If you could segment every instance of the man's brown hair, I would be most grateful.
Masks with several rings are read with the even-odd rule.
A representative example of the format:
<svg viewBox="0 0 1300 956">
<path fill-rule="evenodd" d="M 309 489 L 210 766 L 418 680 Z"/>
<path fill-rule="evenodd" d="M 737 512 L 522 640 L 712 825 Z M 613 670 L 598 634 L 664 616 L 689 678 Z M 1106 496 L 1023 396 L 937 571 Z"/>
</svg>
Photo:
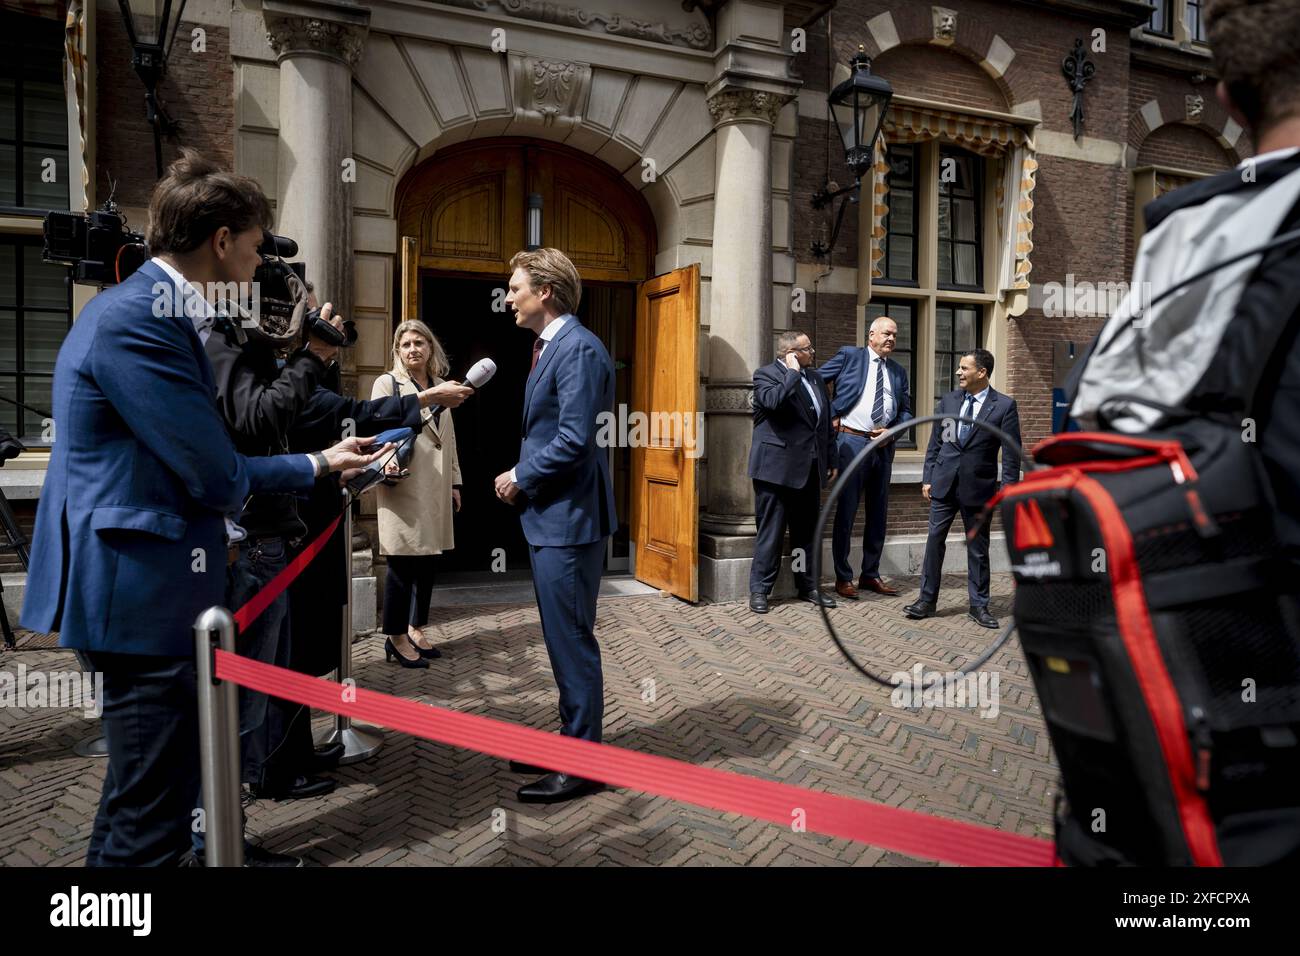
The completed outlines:
<svg viewBox="0 0 1300 956">
<path fill-rule="evenodd" d="M 1207 34 L 1216 67 L 1231 99 L 1246 119 L 1255 138 L 1264 130 L 1300 112 L 1300 3 L 1295 0 L 1209 0 L 1204 11 Z"/>
<path fill-rule="evenodd" d="M 185 254 L 193 251 L 207 241 L 223 225 L 238 234 L 254 227 L 269 229 L 273 222 L 271 207 L 259 184 L 251 178 L 226 171 L 193 149 L 184 148 L 155 187 L 150 200 L 147 239 L 151 253 Z"/>
<path fill-rule="evenodd" d="M 534 250 L 517 252 L 511 259 L 509 265 L 512 271 L 521 267 L 528 275 L 530 288 L 534 293 L 540 293 L 543 287 L 549 286 L 552 290 L 553 300 L 560 314 L 575 313 L 581 298 L 581 280 L 577 269 L 566 255 L 558 249 L 546 247 Z"/>
</svg>

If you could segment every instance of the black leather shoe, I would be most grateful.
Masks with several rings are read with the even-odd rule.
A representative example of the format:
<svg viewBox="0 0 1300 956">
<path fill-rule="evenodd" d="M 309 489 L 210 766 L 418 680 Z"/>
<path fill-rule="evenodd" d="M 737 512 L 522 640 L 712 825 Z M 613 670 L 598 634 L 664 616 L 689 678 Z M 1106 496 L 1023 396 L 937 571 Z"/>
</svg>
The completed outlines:
<svg viewBox="0 0 1300 956">
<path fill-rule="evenodd" d="M 811 591 L 800 593 L 798 596 L 800 600 L 807 601 L 816 605 L 828 608 L 833 608 L 837 606 L 836 600 L 828 595 L 823 594 L 818 590 L 815 589 Z"/>
<path fill-rule="evenodd" d="M 275 853 L 255 844 L 246 841 L 244 849 L 244 867 L 263 867 L 302 868 L 305 864 L 301 858 L 286 854 Z"/>
<path fill-rule="evenodd" d="M 552 772 L 546 768 L 517 761 L 509 760 L 509 768 L 512 773 L 531 775 L 544 775 Z"/>
<path fill-rule="evenodd" d="M 909 618 L 914 619 L 923 619 L 934 615 L 936 610 L 936 606 L 934 602 L 927 602 L 919 599 L 912 604 L 905 606 L 903 610 L 905 615 Z"/>
<path fill-rule="evenodd" d="M 517 796 L 520 801 L 526 803 L 553 803 L 566 801 L 601 791 L 605 786 L 601 783 L 559 773 L 551 773 L 519 789 Z"/>
<path fill-rule="evenodd" d="M 261 790 L 256 795 L 262 798 L 270 798 L 278 802 L 322 796 L 333 792 L 338 784 L 335 780 L 322 777 L 301 775 L 295 778 L 284 787 L 270 790 Z"/>
<path fill-rule="evenodd" d="M 758 592 L 752 592 L 749 601 L 749 606 L 752 612 L 763 614 L 769 612 L 769 606 L 766 593 Z"/>
<path fill-rule="evenodd" d="M 970 606 L 969 617 L 981 626 L 986 628 L 995 629 L 999 626 L 998 620 L 991 615 L 986 607 L 982 606 Z"/>
<path fill-rule="evenodd" d="M 315 748 L 313 756 L 309 763 L 309 774 L 319 774 L 336 769 L 345 751 L 345 746 L 341 741 Z"/>
</svg>

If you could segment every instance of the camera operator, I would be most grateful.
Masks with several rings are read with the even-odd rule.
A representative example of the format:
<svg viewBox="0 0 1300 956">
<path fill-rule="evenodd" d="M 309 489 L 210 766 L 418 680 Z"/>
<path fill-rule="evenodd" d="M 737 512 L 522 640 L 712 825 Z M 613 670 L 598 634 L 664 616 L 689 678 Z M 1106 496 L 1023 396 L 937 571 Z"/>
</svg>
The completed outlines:
<svg viewBox="0 0 1300 956">
<path fill-rule="evenodd" d="M 288 265 L 268 257 L 259 277 L 263 307 L 274 305 L 293 317 L 284 325 L 227 321 L 205 344 L 215 375 L 218 405 L 237 450 L 250 457 L 286 453 L 289 428 L 308 402 L 339 348 L 303 326 L 306 290 L 293 281 Z M 286 565 L 287 543 L 299 543 L 308 531 L 298 514 L 294 495 L 267 493 L 250 496 L 235 523 L 229 524 L 230 550 L 228 558 L 226 605 L 238 609 L 269 584 Z M 283 716 L 292 713 L 292 705 L 257 691 L 241 688 L 239 714 L 242 779 L 253 795 L 280 799 L 323 795 L 334 790 L 334 781 L 306 775 L 278 773 L 272 758 L 276 743 L 284 737 Z M 282 593 L 238 637 L 239 654 L 286 668 L 290 661 L 289 601 Z M 332 304 L 321 310 L 321 320 L 341 330 L 342 320 L 331 320 Z M 285 346 L 293 350 L 286 360 L 277 361 L 277 354 Z M 301 302 L 285 301 L 296 291 Z"/>
<path fill-rule="evenodd" d="M 188 149 L 152 191 L 148 240 L 155 257 L 119 285 L 93 298 L 67 335 L 56 360 L 52 408 L 59 428 L 38 508 L 22 625 L 41 634 L 59 630 L 61 646 L 86 652 L 94 669 L 103 675 L 103 727 L 110 757 L 87 857 L 89 866 L 172 865 L 189 859 L 200 794 L 196 671 L 192 628 L 197 614 L 224 598 L 223 515 L 237 512 L 248 493 L 305 490 L 325 472 L 358 469 L 391 450 L 361 453 L 365 440 L 351 439 L 320 452 L 247 459 L 232 446 L 215 405 L 212 370 L 202 348 L 216 315 L 203 290 L 251 280 L 272 211 L 257 182 L 222 170 Z"/>
</svg>

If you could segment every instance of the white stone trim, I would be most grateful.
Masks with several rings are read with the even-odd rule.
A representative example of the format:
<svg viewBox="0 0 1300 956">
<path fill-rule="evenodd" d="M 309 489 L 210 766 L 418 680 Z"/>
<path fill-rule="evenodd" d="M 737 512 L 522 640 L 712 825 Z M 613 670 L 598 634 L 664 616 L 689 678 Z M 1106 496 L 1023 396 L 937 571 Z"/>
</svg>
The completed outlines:
<svg viewBox="0 0 1300 956">
<path fill-rule="evenodd" d="M 1139 113 L 1146 123 L 1149 131 L 1153 131 L 1163 125 L 1164 121 L 1159 103 L 1155 98 L 1146 103 L 1140 108 Z"/>
<path fill-rule="evenodd" d="M 990 44 L 989 48 L 981 65 L 996 78 L 1004 76 L 1016 54 L 1015 50 L 999 35 L 995 34 Z"/>
<path fill-rule="evenodd" d="M 1224 126 L 1222 133 L 1223 141 L 1234 150 L 1244 129 L 1234 120 L 1229 116 Z"/>
<path fill-rule="evenodd" d="M 880 53 L 900 45 L 900 39 L 891 12 L 886 11 L 868 20 L 866 25 Z"/>
</svg>

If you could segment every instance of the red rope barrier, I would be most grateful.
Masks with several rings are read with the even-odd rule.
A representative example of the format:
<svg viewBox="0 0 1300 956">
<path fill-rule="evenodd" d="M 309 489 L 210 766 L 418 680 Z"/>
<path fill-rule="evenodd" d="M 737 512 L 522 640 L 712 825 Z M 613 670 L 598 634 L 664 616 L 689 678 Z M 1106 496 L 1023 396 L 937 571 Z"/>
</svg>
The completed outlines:
<svg viewBox="0 0 1300 956">
<path fill-rule="evenodd" d="M 461 713 L 293 672 L 219 650 L 215 662 L 215 676 L 287 700 L 448 745 L 542 766 L 568 774 L 786 826 L 802 823 L 807 830 L 866 843 L 915 857 L 972 866 L 1053 866 L 1055 859 L 1053 845 L 1047 841 L 857 799 L 824 793 L 616 747 L 558 735 L 477 715 Z"/>
<path fill-rule="evenodd" d="M 233 616 L 239 630 L 246 630 L 251 624 L 292 582 L 321 551 L 339 524 L 343 516 L 341 511 L 326 529 L 301 553 L 283 569 L 260 591 L 255 594 L 245 605 L 235 612 Z"/>
</svg>

